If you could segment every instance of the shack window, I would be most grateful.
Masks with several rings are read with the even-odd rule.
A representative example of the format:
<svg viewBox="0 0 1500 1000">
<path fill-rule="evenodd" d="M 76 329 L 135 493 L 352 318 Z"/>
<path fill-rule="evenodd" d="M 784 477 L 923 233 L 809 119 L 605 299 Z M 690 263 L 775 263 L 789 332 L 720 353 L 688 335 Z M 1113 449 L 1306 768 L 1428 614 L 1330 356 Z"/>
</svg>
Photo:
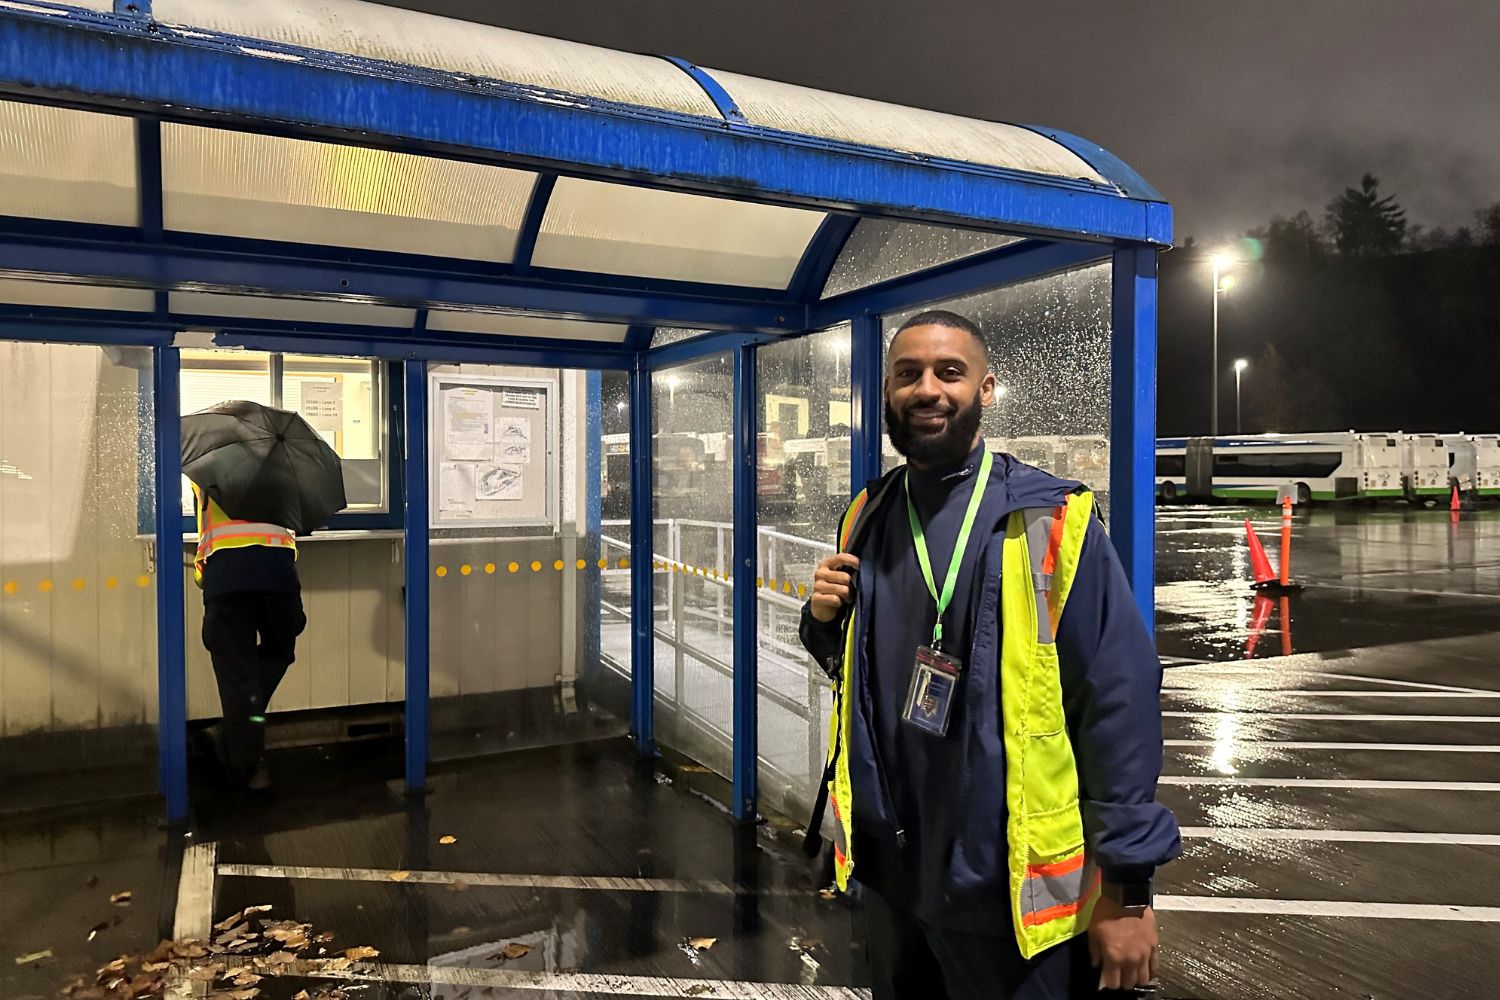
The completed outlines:
<svg viewBox="0 0 1500 1000">
<path fill-rule="evenodd" d="M 326 440 L 342 460 L 349 512 L 377 513 L 390 510 L 386 464 L 388 427 L 384 417 L 387 386 L 384 365 L 371 359 L 297 355 L 247 351 L 183 350 L 181 356 L 181 414 L 191 413 L 230 399 L 244 399 L 298 412 Z M 193 513 L 191 487 L 183 478 L 182 509 L 185 516 Z"/>
</svg>

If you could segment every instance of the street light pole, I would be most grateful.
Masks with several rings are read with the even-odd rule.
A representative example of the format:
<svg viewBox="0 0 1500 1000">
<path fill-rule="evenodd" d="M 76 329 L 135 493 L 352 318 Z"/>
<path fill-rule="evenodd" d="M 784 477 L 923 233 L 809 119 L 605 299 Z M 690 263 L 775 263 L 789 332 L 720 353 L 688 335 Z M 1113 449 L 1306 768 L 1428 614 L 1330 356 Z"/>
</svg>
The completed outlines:
<svg viewBox="0 0 1500 1000">
<path fill-rule="evenodd" d="M 1212 348 L 1211 413 L 1210 431 L 1213 438 L 1217 438 L 1219 430 L 1218 425 L 1219 414 L 1218 401 L 1218 338 L 1220 274 L 1222 259 L 1221 255 L 1214 255 L 1211 260 L 1212 268 Z"/>
<path fill-rule="evenodd" d="M 1243 372 L 1248 366 L 1248 361 L 1242 358 L 1236 360 L 1234 364 L 1236 409 L 1236 434 L 1242 434 L 1241 412 L 1241 377 Z"/>
</svg>

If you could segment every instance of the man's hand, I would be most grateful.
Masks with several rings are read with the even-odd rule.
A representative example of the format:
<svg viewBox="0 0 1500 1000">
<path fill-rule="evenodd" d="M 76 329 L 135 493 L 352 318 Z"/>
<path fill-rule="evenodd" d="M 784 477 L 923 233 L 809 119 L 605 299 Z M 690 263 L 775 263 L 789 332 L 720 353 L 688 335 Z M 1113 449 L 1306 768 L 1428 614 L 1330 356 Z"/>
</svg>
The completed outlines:
<svg viewBox="0 0 1500 1000">
<path fill-rule="evenodd" d="M 853 572 L 858 570 L 859 558 L 846 553 L 839 553 L 824 559 L 816 569 L 810 602 L 812 616 L 818 621 L 826 623 L 834 621 L 853 597 Z"/>
<path fill-rule="evenodd" d="M 1148 984 L 1156 976 L 1157 928 L 1154 910 L 1147 908 L 1141 916 L 1129 916 L 1119 902 L 1101 897 L 1096 904 L 1088 932 L 1090 952 L 1093 966 L 1101 968 L 1100 989 L 1130 989 Z"/>
</svg>

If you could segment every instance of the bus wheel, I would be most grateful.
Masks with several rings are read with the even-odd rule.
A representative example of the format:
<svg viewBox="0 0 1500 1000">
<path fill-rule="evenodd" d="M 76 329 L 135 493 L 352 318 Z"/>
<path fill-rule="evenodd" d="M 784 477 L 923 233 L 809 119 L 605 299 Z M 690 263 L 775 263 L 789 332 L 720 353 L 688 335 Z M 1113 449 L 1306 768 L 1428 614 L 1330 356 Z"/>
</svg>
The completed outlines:
<svg viewBox="0 0 1500 1000">
<path fill-rule="evenodd" d="M 1312 497 L 1312 493 L 1309 486 L 1303 482 L 1296 484 L 1296 497 L 1298 505 L 1306 505 L 1311 503 Z"/>
<path fill-rule="evenodd" d="M 1164 503 L 1172 503 L 1176 501 L 1178 496 L 1175 483 L 1169 481 L 1162 483 L 1161 490 L 1161 497 Z"/>
</svg>

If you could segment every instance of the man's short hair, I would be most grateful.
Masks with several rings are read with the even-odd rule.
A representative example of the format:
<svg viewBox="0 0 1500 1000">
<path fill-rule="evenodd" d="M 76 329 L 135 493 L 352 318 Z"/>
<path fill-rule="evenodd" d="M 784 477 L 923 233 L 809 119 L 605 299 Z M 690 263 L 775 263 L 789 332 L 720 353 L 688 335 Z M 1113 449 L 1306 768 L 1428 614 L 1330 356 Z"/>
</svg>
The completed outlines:
<svg viewBox="0 0 1500 1000">
<path fill-rule="evenodd" d="M 932 309 L 923 311 L 906 320 L 896 331 L 897 336 L 908 329 L 921 326 L 939 326 L 963 331 L 971 335 L 979 345 L 987 360 L 989 356 L 988 346 L 984 333 L 978 324 L 963 315 L 945 309 Z"/>
</svg>

